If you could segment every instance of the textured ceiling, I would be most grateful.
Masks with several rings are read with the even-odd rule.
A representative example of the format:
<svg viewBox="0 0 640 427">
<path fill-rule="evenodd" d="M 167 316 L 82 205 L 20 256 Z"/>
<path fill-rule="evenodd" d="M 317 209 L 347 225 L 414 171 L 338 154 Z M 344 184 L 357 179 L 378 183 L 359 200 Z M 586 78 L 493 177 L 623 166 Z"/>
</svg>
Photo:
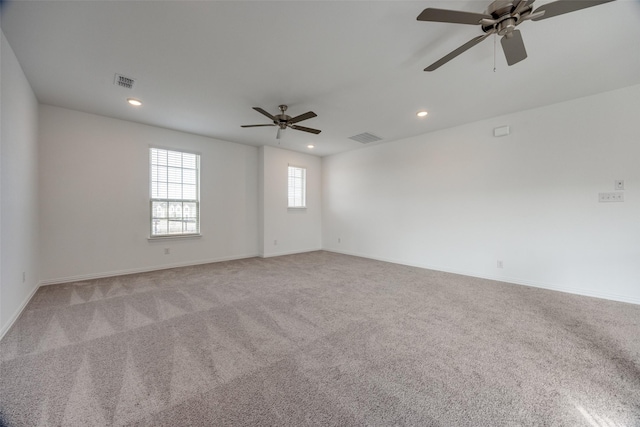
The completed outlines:
<svg viewBox="0 0 640 427">
<path fill-rule="evenodd" d="M 475 26 L 416 21 L 417 15 L 427 7 L 483 12 L 489 2 L 477 1 L 195 1 L 5 1 L 1 26 L 40 102 L 250 145 L 274 145 L 306 152 L 308 142 L 317 145 L 312 153 L 323 156 L 364 146 L 347 138 L 367 131 L 384 139 L 378 144 L 478 120 L 640 83 L 640 1 L 621 0 L 546 20 L 519 25 L 529 54 L 526 60 L 508 68 L 498 42 L 494 60 L 494 38 L 490 38 L 432 73 L 423 72 L 423 68 L 482 32 Z M 279 104 L 288 104 L 291 117 L 312 110 L 319 116 L 298 124 L 323 130 L 319 136 L 290 130 L 277 142 L 275 127 L 241 128 L 242 124 L 265 123 L 269 120 L 250 108 L 256 106 L 275 114 Z M 132 91 L 113 85 L 116 72 L 137 79 Z M 136 110 L 125 103 L 126 97 L 139 97 L 145 104 Z M 419 120 L 415 114 L 420 108 L 430 111 L 427 117 Z M 539 0 L 535 7 L 548 2 Z"/>
</svg>

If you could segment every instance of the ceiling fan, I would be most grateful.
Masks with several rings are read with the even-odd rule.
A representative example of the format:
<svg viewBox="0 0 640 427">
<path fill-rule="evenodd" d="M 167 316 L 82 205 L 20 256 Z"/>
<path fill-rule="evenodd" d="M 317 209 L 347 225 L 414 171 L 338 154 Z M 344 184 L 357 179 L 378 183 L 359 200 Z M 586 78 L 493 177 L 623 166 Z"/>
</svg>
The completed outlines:
<svg viewBox="0 0 640 427">
<path fill-rule="evenodd" d="M 474 38 L 424 69 L 424 71 L 433 71 L 484 40 L 494 33 L 502 37 L 501 43 L 508 65 L 513 65 L 525 59 L 527 55 L 520 31 L 515 28 L 526 20 L 536 21 L 610 2 L 616 0 L 561 0 L 545 4 L 533 11 L 533 4 L 535 0 L 495 0 L 489 6 L 486 13 L 478 13 L 430 8 L 425 9 L 416 19 L 420 21 L 424 21 L 480 25 L 482 30 L 485 34 Z"/>
<path fill-rule="evenodd" d="M 273 121 L 273 123 L 267 124 L 244 125 L 240 126 L 244 128 L 251 127 L 278 126 L 276 138 L 280 140 L 281 132 L 287 128 L 316 134 L 320 134 L 321 130 L 305 127 L 294 124 L 317 116 L 314 112 L 310 111 L 293 118 L 285 114 L 288 105 L 279 105 L 280 113 L 274 116 L 263 109 L 258 107 L 253 107 L 253 109 L 264 115 Z"/>
</svg>

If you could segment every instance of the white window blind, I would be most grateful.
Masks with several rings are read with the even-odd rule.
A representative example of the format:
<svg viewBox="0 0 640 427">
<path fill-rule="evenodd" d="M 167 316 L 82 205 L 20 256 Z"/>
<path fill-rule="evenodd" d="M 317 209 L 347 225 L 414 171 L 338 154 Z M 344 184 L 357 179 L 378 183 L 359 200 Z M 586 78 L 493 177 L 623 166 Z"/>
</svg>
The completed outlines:
<svg viewBox="0 0 640 427">
<path fill-rule="evenodd" d="M 151 190 L 150 208 L 151 212 L 151 237 L 161 237 L 199 234 L 200 230 L 199 213 L 199 170 L 200 158 L 198 154 L 155 148 L 150 148 Z"/>
<path fill-rule="evenodd" d="M 306 208 L 306 169 L 301 167 L 289 166 L 288 169 L 288 208 Z"/>
</svg>

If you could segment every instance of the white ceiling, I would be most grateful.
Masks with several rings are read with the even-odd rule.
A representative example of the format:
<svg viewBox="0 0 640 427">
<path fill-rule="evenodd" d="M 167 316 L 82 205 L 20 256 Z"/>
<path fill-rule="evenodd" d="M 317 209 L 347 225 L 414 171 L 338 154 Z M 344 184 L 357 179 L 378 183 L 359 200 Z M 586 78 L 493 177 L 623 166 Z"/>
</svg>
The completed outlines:
<svg viewBox="0 0 640 427">
<path fill-rule="evenodd" d="M 577 12 L 519 26 L 527 48 L 528 59 L 509 68 L 500 49 L 496 53 L 496 72 L 494 68 L 494 41 L 492 37 L 432 73 L 421 71 L 428 65 L 482 32 L 477 26 L 419 22 L 415 18 L 427 7 L 483 12 L 490 1 L 20 1 L 4 2 L 1 26 L 40 102 L 245 144 L 258 145 L 271 144 L 308 153 L 307 143 L 316 144 L 313 154 L 324 156 L 364 146 L 347 138 L 367 131 L 383 138 L 382 143 L 474 121 L 640 83 L 640 1 L 620 0 Z M 268 123 L 268 119 L 251 109 L 258 106 L 274 114 L 281 103 L 288 104 L 291 117 L 312 110 L 319 116 L 298 124 L 323 130 L 318 136 L 288 129 L 278 142 L 275 127 L 241 129 L 241 124 Z M 116 72 L 138 80 L 132 91 L 113 85 Z M 126 105 L 126 97 L 137 97 L 145 103 L 138 109 Z M 415 114 L 420 109 L 428 109 L 429 117 L 419 120 Z M 549 2 L 538 0 L 535 7 Z"/>
</svg>

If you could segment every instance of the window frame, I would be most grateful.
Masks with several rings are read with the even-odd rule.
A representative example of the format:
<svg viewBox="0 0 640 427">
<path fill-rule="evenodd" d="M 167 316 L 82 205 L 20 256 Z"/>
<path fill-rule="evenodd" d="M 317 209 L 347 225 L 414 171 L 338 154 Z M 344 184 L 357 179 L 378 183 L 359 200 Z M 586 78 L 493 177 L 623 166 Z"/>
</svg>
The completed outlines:
<svg viewBox="0 0 640 427">
<path fill-rule="evenodd" d="M 150 145 L 149 150 L 149 240 L 185 238 L 201 236 L 200 186 L 201 158 L 201 153 L 189 150 Z M 170 151 L 181 155 L 186 154 L 195 155 L 195 169 L 185 168 L 184 163 L 182 159 L 180 168 L 182 172 L 180 186 L 184 185 L 184 169 L 195 170 L 195 199 L 179 198 L 169 198 L 168 189 L 166 198 L 153 197 L 154 178 L 153 171 L 154 161 L 153 156 L 154 150 L 159 150 L 166 151 L 168 156 Z M 167 226 L 167 234 L 154 234 L 154 226 L 156 217 L 154 213 L 154 202 L 167 203 L 167 210 L 169 210 L 169 203 L 176 203 L 191 203 L 195 203 L 196 218 L 196 232 L 187 232 L 184 230 L 185 218 L 182 214 L 179 220 L 183 225 L 183 230 L 179 233 L 170 233 Z M 172 220 L 167 211 L 166 217 L 167 221 Z M 169 178 L 167 175 L 167 184 L 169 184 Z M 156 182 L 161 182 L 156 179 Z"/>
<path fill-rule="evenodd" d="M 307 209 L 307 167 L 292 164 L 288 164 L 287 175 L 287 208 L 293 210 L 303 209 Z M 292 178 L 291 173 L 292 168 L 304 171 L 301 178 L 302 183 L 301 187 L 302 197 L 302 204 L 298 205 L 291 205 L 292 196 L 291 193 L 292 188 L 291 181 Z M 295 193 L 293 197 L 295 200 Z"/>
</svg>

